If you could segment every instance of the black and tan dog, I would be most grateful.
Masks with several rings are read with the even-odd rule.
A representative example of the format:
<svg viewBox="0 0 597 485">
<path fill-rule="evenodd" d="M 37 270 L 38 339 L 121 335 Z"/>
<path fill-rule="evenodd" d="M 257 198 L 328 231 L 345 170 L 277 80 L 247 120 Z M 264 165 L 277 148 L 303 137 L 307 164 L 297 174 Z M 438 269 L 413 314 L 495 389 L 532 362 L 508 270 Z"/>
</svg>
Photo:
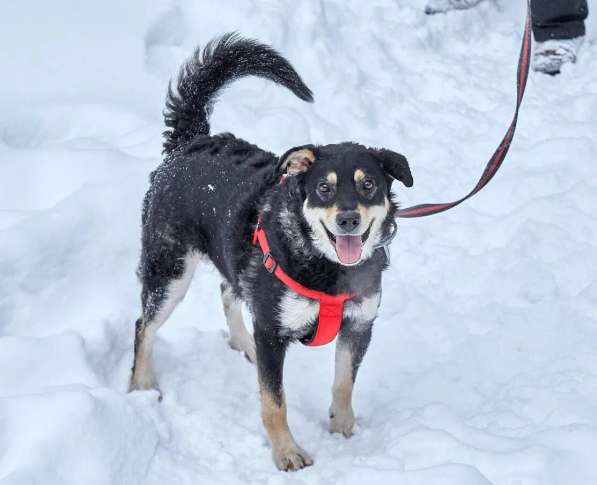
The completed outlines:
<svg viewBox="0 0 597 485">
<path fill-rule="evenodd" d="M 208 117 L 217 92 L 230 81 L 248 75 L 260 76 L 281 84 L 305 101 L 312 101 L 312 94 L 289 63 L 270 47 L 229 34 L 198 52 L 182 69 L 175 89 L 169 88 L 165 114 L 165 160 L 151 176 L 151 185 L 144 201 L 141 263 L 138 272 L 142 285 L 142 315 L 136 323 L 135 355 L 130 390 L 157 388 L 152 365 L 152 350 L 155 334 L 187 292 L 196 264 L 210 260 L 222 276 L 221 290 L 225 315 L 230 329 L 230 345 L 257 363 L 263 421 L 271 443 L 274 462 L 281 470 L 295 470 L 312 464 L 312 458 L 296 443 L 288 427 L 282 379 L 285 351 L 290 342 L 309 339 L 316 329 L 319 316 L 319 302 L 293 291 L 265 267 L 263 251 L 251 241 L 258 220 L 269 241 L 271 257 L 286 274 L 307 288 L 333 295 L 346 292 L 352 295 L 340 312 L 341 325 L 336 346 L 336 367 L 330 415 L 330 430 L 351 436 L 354 422 L 351 398 L 356 372 L 367 349 L 381 296 L 381 273 L 387 266 L 383 245 L 388 243 L 395 231 L 394 214 L 397 209 L 389 190 L 394 178 L 411 187 L 412 177 L 405 157 L 394 152 L 350 143 L 321 146 L 308 145 L 290 149 L 280 158 L 230 134 L 209 135 Z M 241 302 L 247 303 L 253 318 L 253 335 L 246 330 L 241 316 Z"/>
</svg>

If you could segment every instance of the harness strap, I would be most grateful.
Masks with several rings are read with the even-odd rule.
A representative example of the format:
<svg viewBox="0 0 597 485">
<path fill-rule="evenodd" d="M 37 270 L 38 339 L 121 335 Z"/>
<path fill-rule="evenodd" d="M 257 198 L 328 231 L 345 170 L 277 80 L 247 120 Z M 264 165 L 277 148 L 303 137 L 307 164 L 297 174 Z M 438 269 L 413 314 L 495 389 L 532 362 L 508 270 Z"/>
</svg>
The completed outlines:
<svg viewBox="0 0 597 485">
<path fill-rule="evenodd" d="M 421 217 L 439 213 L 450 209 L 458 205 L 473 196 L 486 186 L 498 171 L 507 154 L 514 136 L 516 128 L 520 107 L 523 99 L 529 72 L 531 45 L 531 17 L 530 4 L 527 0 L 527 15 L 518 64 L 517 81 L 517 100 L 514 115 L 508 130 L 505 135 L 500 144 L 487 164 L 480 179 L 475 187 L 465 196 L 455 201 L 446 203 L 437 203 L 421 204 L 398 210 L 396 213 L 396 218 L 410 218 Z"/>
<path fill-rule="evenodd" d="M 302 343 L 309 346 L 319 346 L 327 344 L 333 341 L 339 332 L 343 316 L 343 307 L 345 302 L 350 299 L 355 297 L 356 295 L 348 293 L 341 293 L 337 295 L 333 295 L 323 292 L 311 289 L 304 286 L 289 276 L 277 263 L 271 254 L 269 245 L 266 234 L 259 221 L 253 236 L 253 244 L 258 245 L 263 253 L 263 265 L 267 271 L 275 276 L 286 286 L 298 294 L 305 297 L 319 302 L 319 315 L 314 334 L 309 340 L 303 340 Z"/>
</svg>

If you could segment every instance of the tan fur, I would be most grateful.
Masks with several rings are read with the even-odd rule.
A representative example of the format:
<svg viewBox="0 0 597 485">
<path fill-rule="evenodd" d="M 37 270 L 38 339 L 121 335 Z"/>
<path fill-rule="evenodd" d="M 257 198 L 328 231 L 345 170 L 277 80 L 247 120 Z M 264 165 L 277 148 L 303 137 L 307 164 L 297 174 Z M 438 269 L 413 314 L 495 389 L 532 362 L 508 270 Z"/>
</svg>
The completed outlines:
<svg viewBox="0 0 597 485">
<path fill-rule="evenodd" d="M 334 172 L 330 172 L 326 177 L 327 183 L 333 186 L 335 186 L 337 183 L 337 174 Z"/>
<path fill-rule="evenodd" d="M 354 173 L 354 181 L 357 183 L 361 181 L 365 176 L 366 175 L 363 170 L 359 169 L 356 169 Z"/>
<path fill-rule="evenodd" d="M 288 427 L 286 405 L 284 399 L 278 404 L 267 388 L 260 381 L 261 395 L 261 410 L 262 420 L 267 432 L 272 449 L 272 455 L 274 462 L 279 469 L 284 471 L 293 470 L 297 470 L 313 464 L 313 461 L 307 452 L 297 445 Z"/>
<path fill-rule="evenodd" d="M 278 447 L 286 445 L 294 441 L 289 429 L 287 421 L 287 414 L 285 402 L 278 405 L 268 390 L 261 388 L 261 411 L 263 423 L 268 433 L 272 446 Z"/>
<path fill-rule="evenodd" d="M 315 159 L 315 155 L 309 148 L 304 148 L 293 152 L 289 154 L 283 163 L 283 167 L 284 167 L 288 175 L 295 175 L 306 172 L 309 168 Z"/>
<path fill-rule="evenodd" d="M 336 217 L 338 210 L 336 206 L 328 207 L 312 207 L 308 205 L 308 198 L 303 205 L 303 213 L 313 231 L 313 244 L 332 261 L 337 261 L 337 257 L 334 248 L 321 224 L 321 220 L 332 233 L 337 234 L 340 232 L 336 224 Z M 372 220 L 375 219 L 371 228 L 370 235 L 367 241 L 363 247 L 363 253 L 360 262 L 370 257 L 373 253 L 375 246 L 380 238 L 380 230 L 391 204 L 386 196 L 383 204 L 369 207 L 358 204 L 357 209 L 361 216 L 363 233 L 370 224 Z"/>
<path fill-rule="evenodd" d="M 336 227 L 336 218 L 338 211 L 337 205 L 333 205 L 330 207 L 308 207 L 305 202 L 304 207 L 303 205 L 305 211 L 310 211 L 315 214 L 315 220 L 320 220 L 330 229 L 334 232 L 334 230 Z"/>
<path fill-rule="evenodd" d="M 232 349 L 242 352 L 250 362 L 256 363 L 256 354 L 255 343 L 253 337 L 246 328 L 244 322 L 242 314 L 242 304 L 233 294 L 231 288 L 227 288 L 222 291 L 221 295 L 226 321 L 230 330 L 229 344 Z"/>
<path fill-rule="evenodd" d="M 347 346 L 338 343 L 336 347 L 335 362 L 335 374 L 332 392 L 333 399 L 330 409 L 330 432 L 341 433 L 346 437 L 350 437 L 353 433 L 354 421 L 354 413 L 352 407 L 353 377 L 352 372 L 352 354 Z"/>
<path fill-rule="evenodd" d="M 153 368 L 153 344 L 157 331 L 169 317 L 179 303 L 183 300 L 191 282 L 196 267 L 202 256 L 195 252 L 189 252 L 184 259 L 184 272 L 180 279 L 171 281 L 167 289 L 167 295 L 159 310 L 151 321 L 144 321 L 136 335 L 135 344 L 135 351 L 133 371 L 128 391 L 154 389 L 159 390 L 155 378 Z"/>
<path fill-rule="evenodd" d="M 386 196 L 384 199 L 384 205 L 382 206 L 377 205 L 368 207 L 361 204 L 357 204 L 357 209 L 359 212 L 363 221 L 368 225 L 372 218 L 380 219 L 382 222 L 385 218 L 390 205 L 389 201 Z"/>
<path fill-rule="evenodd" d="M 133 375 L 130 384 L 130 390 L 142 390 L 157 389 L 157 385 L 155 379 L 152 362 L 152 356 L 153 342 L 156 331 L 155 327 L 150 326 L 141 330 L 136 336 L 135 341 L 135 352 L 133 369 Z"/>
<path fill-rule="evenodd" d="M 324 220 L 324 221 L 329 228 L 331 226 L 331 224 L 335 224 L 336 217 L 338 212 L 338 207 L 334 205 L 328 208 L 321 208 L 325 215 Z"/>
</svg>

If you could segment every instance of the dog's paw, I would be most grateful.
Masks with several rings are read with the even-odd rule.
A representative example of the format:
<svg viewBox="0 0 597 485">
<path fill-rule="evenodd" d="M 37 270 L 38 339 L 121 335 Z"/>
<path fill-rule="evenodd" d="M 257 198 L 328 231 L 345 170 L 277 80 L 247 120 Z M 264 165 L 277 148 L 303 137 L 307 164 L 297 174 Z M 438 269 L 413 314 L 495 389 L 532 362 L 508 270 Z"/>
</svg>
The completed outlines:
<svg viewBox="0 0 597 485">
<path fill-rule="evenodd" d="M 342 410 L 342 411 L 330 409 L 330 429 L 329 427 L 331 433 L 341 433 L 344 437 L 348 438 L 353 435 L 353 431 L 355 420 L 353 411 L 350 407 L 348 410 Z"/>
<path fill-rule="evenodd" d="M 243 346 L 243 350 L 244 354 L 248 361 L 254 364 L 257 362 L 255 341 L 251 335 L 245 341 Z"/>
<path fill-rule="evenodd" d="M 287 448 L 279 449 L 274 449 L 272 453 L 274 462 L 278 469 L 284 471 L 296 471 L 313 464 L 313 460 L 306 451 L 295 445 Z"/>
<path fill-rule="evenodd" d="M 254 364 L 256 363 L 256 349 L 254 340 L 251 335 L 247 334 L 241 338 L 233 338 L 231 337 L 228 343 L 231 348 L 238 351 L 243 352 L 248 361 Z"/>
</svg>

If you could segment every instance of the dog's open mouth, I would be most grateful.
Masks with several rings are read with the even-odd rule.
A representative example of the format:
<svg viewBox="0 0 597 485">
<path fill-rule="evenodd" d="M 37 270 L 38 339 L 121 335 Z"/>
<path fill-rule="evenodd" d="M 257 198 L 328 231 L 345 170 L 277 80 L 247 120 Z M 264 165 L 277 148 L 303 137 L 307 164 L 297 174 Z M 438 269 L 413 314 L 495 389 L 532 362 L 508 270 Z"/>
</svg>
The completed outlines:
<svg viewBox="0 0 597 485">
<path fill-rule="evenodd" d="M 334 246 L 338 258 L 341 263 L 347 265 L 352 265 L 357 263 L 361 257 L 363 246 L 368 239 L 373 222 L 373 219 L 366 231 L 360 235 L 334 235 L 321 220 L 321 223 L 325 230 L 328 237 Z"/>
</svg>

